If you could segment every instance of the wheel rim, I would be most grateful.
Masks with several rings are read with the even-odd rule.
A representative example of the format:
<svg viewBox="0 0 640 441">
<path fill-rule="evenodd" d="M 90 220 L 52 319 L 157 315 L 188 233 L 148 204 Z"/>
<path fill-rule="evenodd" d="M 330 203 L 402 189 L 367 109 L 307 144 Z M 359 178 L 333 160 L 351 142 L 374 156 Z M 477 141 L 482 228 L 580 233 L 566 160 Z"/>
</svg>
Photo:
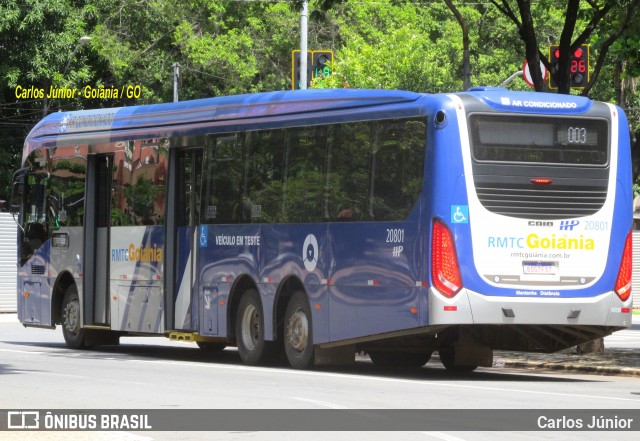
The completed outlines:
<svg viewBox="0 0 640 441">
<path fill-rule="evenodd" d="M 300 353 L 304 351 L 308 344 L 309 329 L 307 316 L 302 309 L 298 309 L 289 317 L 287 329 L 287 340 L 289 344 L 295 351 Z"/>
<path fill-rule="evenodd" d="M 64 325 L 67 331 L 72 334 L 77 334 L 79 327 L 79 312 L 80 310 L 79 305 L 79 301 L 76 299 L 74 299 L 65 305 L 64 312 Z"/>
<path fill-rule="evenodd" d="M 260 315 L 257 309 L 254 305 L 248 305 L 243 314 L 242 319 L 242 339 L 245 346 L 250 351 L 254 350 L 260 338 L 261 332 L 261 320 Z"/>
</svg>

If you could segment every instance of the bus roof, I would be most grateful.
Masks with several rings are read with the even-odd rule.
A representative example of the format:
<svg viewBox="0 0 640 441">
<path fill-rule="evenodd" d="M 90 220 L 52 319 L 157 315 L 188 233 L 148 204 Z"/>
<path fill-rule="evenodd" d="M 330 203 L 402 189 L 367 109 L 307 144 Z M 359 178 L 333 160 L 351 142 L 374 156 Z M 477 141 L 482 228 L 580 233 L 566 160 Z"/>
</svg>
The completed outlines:
<svg viewBox="0 0 640 441">
<path fill-rule="evenodd" d="M 586 97 L 573 95 L 550 93 L 544 93 L 531 91 L 519 92 L 514 92 L 504 88 L 494 87 L 473 87 L 469 91 L 458 94 L 462 96 L 467 95 L 479 99 L 489 106 L 497 110 L 507 112 L 515 112 L 539 114 L 547 114 L 551 112 L 555 114 L 578 114 L 586 112 L 593 106 L 593 101 Z"/>
<path fill-rule="evenodd" d="M 58 137 L 65 134 L 75 134 L 111 131 L 123 131 L 135 129 L 211 121 L 237 120 L 242 119 L 279 116 L 290 114 L 310 114 L 323 111 L 407 103 L 417 100 L 422 94 L 405 91 L 353 89 L 315 89 L 300 91 L 278 91 L 220 97 L 169 103 L 55 113 L 48 115 L 35 126 L 27 137 L 27 141 L 43 137 Z"/>
</svg>

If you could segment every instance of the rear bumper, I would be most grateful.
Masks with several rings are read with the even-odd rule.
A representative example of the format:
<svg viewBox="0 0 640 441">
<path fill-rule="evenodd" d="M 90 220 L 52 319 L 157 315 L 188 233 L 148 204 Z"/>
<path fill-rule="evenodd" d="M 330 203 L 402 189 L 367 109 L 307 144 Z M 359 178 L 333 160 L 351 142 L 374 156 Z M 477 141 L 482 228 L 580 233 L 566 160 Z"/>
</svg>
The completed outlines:
<svg viewBox="0 0 640 441">
<path fill-rule="evenodd" d="M 622 302 L 613 291 L 593 297 L 565 298 L 555 297 L 517 297 L 489 296 L 466 289 L 464 289 L 452 299 L 448 299 L 432 287 L 429 291 L 429 325 L 458 324 L 485 324 L 498 325 L 502 324 L 545 325 L 562 325 L 628 327 L 632 322 L 632 301 Z"/>
</svg>

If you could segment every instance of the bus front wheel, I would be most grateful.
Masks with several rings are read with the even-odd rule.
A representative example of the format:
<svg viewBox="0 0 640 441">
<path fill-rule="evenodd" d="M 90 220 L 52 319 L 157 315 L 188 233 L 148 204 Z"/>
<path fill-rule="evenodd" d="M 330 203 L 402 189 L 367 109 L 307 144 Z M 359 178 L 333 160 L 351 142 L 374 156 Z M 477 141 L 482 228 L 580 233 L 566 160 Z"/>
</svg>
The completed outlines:
<svg viewBox="0 0 640 441">
<path fill-rule="evenodd" d="M 250 365 L 256 365 L 266 361 L 272 353 L 272 343 L 264 340 L 264 318 L 262 306 L 258 291 L 254 289 L 250 289 L 245 292 L 241 299 L 237 310 L 235 326 L 237 345 L 239 354 L 243 362 Z"/>
<path fill-rule="evenodd" d="M 313 343 L 311 321 L 311 311 L 305 293 L 301 291 L 297 291 L 290 299 L 286 310 L 284 324 L 284 345 L 287 358 L 291 367 L 298 369 L 307 369 L 313 366 L 315 359 L 315 352 Z"/>
<path fill-rule="evenodd" d="M 81 312 L 78 293 L 76 285 L 72 285 L 67 288 L 63 299 L 61 315 L 62 317 L 62 326 L 63 336 L 68 347 L 75 349 L 80 349 L 85 347 L 85 331 L 81 326 Z"/>
</svg>

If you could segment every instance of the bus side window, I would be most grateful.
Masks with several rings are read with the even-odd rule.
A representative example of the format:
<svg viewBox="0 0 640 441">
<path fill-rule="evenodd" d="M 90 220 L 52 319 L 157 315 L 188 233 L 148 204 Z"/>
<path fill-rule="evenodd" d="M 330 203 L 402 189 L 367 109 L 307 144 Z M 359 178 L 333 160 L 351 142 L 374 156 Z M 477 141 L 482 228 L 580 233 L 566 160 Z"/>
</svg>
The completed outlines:
<svg viewBox="0 0 640 441">
<path fill-rule="evenodd" d="M 283 203 L 284 136 L 284 129 L 277 129 L 267 131 L 251 132 L 245 144 L 245 173 L 243 189 L 243 203 L 247 212 L 242 222 L 255 222 L 270 223 L 283 222 L 285 218 Z"/>
<path fill-rule="evenodd" d="M 242 203 L 240 190 L 243 176 L 241 134 L 234 133 L 208 137 L 207 143 L 209 148 L 207 166 L 207 171 L 205 177 L 204 223 L 217 224 L 229 224 L 238 223 L 241 217 Z"/>
<path fill-rule="evenodd" d="M 370 171 L 373 152 L 375 145 L 375 131 L 380 122 L 372 123 L 365 123 L 359 122 L 342 124 L 335 127 L 336 135 L 335 147 L 332 152 L 331 173 L 331 187 L 330 210 L 334 221 L 362 221 L 373 220 L 373 213 L 371 208 L 370 187 Z"/>
<path fill-rule="evenodd" d="M 85 189 L 86 159 L 84 155 L 76 154 L 76 148 L 81 149 L 77 146 L 68 146 L 57 149 L 57 156 L 53 158 L 52 174 L 49 180 L 49 212 L 51 216 L 49 222 L 51 235 L 53 229 L 68 226 L 83 226 Z"/>
<path fill-rule="evenodd" d="M 328 126 L 313 126 L 307 127 L 286 130 L 285 151 L 286 171 L 285 169 L 283 198 L 288 222 L 293 223 L 321 222 L 329 220 L 328 203 L 330 192 L 327 176 L 332 146 L 332 132 Z"/>
<path fill-rule="evenodd" d="M 38 249 L 47 241 L 48 237 L 47 212 L 48 208 L 47 187 L 47 177 L 43 174 L 32 174 L 28 177 L 26 189 L 26 205 L 27 209 L 23 221 L 23 226 L 24 234 L 21 249 L 21 264 L 24 264 L 33 254 Z"/>
<path fill-rule="evenodd" d="M 375 156 L 375 162 L 372 170 L 374 186 L 373 191 L 373 207 L 375 219 L 381 221 L 398 221 L 405 220 L 418 199 L 423 183 L 424 156 L 426 137 L 426 124 L 421 120 L 407 120 L 393 121 L 384 124 Z"/>
</svg>

